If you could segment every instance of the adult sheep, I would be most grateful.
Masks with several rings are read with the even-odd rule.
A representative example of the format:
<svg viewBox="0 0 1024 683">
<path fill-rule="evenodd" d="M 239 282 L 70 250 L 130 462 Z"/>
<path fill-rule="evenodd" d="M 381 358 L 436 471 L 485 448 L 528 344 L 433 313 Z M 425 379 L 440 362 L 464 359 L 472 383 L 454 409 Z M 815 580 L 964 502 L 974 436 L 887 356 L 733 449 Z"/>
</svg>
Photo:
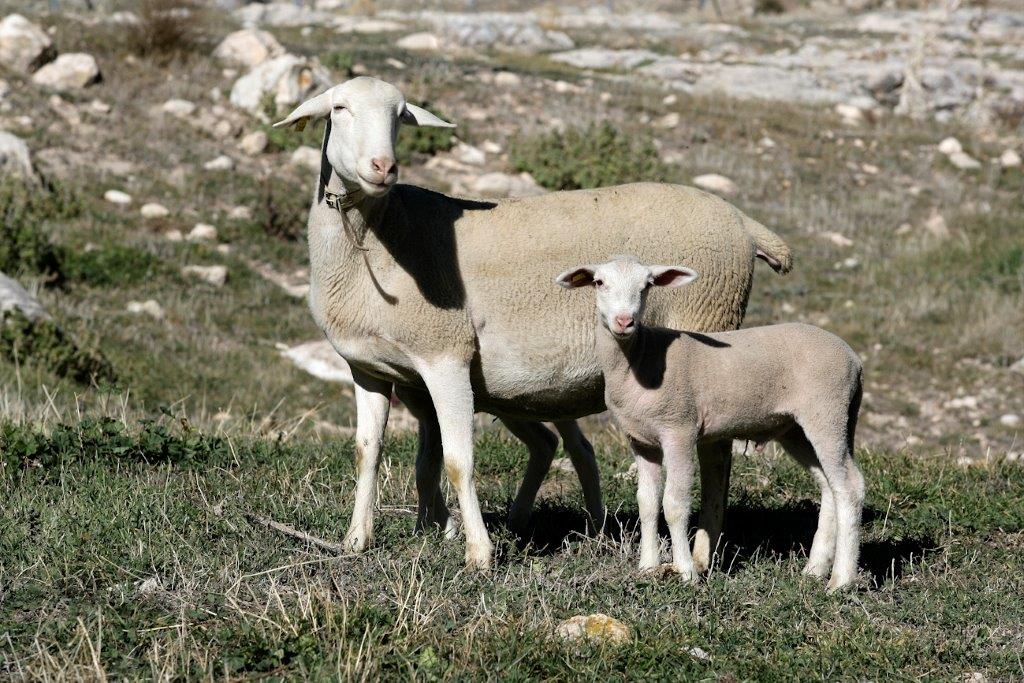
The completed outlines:
<svg viewBox="0 0 1024 683">
<path fill-rule="evenodd" d="M 441 462 L 457 495 L 466 535 L 466 563 L 483 569 L 491 565 L 492 546 L 483 522 L 473 479 L 473 417 L 476 410 L 497 415 L 532 448 L 524 490 L 539 483 L 554 451 L 539 420 L 557 422 L 583 481 L 597 484 L 592 451 L 575 442 L 573 419 L 604 410 L 602 376 L 594 354 L 593 308 L 580 297 L 562 297 L 550 285 L 551 279 L 570 266 L 627 250 L 642 259 L 689 263 L 706 275 L 686 293 L 675 297 L 651 296 L 646 320 L 651 324 L 710 331 L 734 329 L 742 322 L 757 256 L 781 272 L 791 268 L 790 250 L 779 237 L 720 198 L 689 187 L 646 183 L 491 202 L 457 199 L 414 186 L 398 185 L 394 147 L 399 125 L 453 127 L 427 111 L 407 103 L 398 88 L 377 79 L 362 77 L 349 80 L 301 104 L 276 127 L 304 126 L 311 120 L 326 118 L 320 175 L 308 222 L 311 277 L 310 305 L 314 318 L 333 346 L 351 365 L 356 395 L 356 499 L 346 544 L 361 551 L 372 538 L 374 496 L 380 451 L 393 386 L 420 421 L 420 449 L 417 457 L 418 527 L 447 524 L 449 515 L 439 488 Z M 720 528 L 729 468 L 728 452 L 700 453 L 704 506 L 695 553 L 706 564 Z"/>
</svg>

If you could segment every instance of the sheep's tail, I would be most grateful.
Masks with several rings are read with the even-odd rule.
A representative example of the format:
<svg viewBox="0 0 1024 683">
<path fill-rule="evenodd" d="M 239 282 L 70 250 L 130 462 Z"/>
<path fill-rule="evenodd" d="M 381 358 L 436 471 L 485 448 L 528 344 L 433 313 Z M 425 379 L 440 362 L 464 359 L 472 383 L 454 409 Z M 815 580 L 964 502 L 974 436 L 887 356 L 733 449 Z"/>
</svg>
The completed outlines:
<svg viewBox="0 0 1024 683">
<path fill-rule="evenodd" d="M 788 245 L 775 233 L 760 223 L 741 213 L 744 226 L 754 242 L 756 249 L 756 256 L 767 262 L 777 273 L 786 273 L 791 270 L 793 263 L 792 253 Z"/>
</svg>

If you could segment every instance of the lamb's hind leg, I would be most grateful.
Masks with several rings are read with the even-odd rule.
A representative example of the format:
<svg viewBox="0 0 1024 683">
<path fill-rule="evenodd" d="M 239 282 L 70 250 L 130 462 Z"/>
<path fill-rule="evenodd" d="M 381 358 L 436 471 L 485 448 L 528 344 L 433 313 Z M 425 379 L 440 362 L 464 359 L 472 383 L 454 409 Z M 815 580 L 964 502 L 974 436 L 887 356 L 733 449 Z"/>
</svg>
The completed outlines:
<svg viewBox="0 0 1024 683">
<path fill-rule="evenodd" d="M 544 479 L 550 468 L 558 442 L 557 437 L 541 423 L 503 418 L 502 422 L 510 432 L 525 444 L 529 452 L 529 461 L 519 490 L 510 508 L 508 516 L 508 526 L 519 533 L 525 530 L 537 495 Z"/>
<path fill-rule="evenodd" d="M 836 544 L 836 515 L 834 499 L 831 489 L 819 463 L 813 447 L 800 428 L 795 428 L 778 440 L 785 450 L 808 470 L 820 488 L 821 498 L 817 528 L 812 543 L 807 564 L 803 570 L 805 574 L 823 578 L 829 574 L 834 559 Z"/>
</svg>

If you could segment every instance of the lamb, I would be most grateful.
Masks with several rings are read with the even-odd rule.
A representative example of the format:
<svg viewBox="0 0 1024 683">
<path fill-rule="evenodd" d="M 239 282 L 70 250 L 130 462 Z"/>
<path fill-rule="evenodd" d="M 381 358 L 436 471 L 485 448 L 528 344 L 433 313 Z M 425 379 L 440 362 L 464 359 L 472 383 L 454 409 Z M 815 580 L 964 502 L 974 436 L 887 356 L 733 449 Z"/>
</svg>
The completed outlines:
<svg viewBox="0 0 1024 683">
<path fill-rule="evenodd" d="M 697 273 L 684 266 L 644 266 L 634 257 L 615 257 L 604 264 L 574 268 L 559 275 L 555 282 L 566 288 L 592 286 L 596 291 L 597 315 L 595 351 L 605 378 L 605 402 L 633 448 L 638 466 L 638 501 L 641 525 L 640 570 L 649 570 L 659 565 L 658 502 L 661 486 L 661 465 L 665 468 L 664 514 L 671 534 L 672 570 L 689 580 L 697 578 L 687 535 L 695 451 L 701 446 L 744 438 L 760 443 L 775 440 L 811 473 L 821 489 L 821 510 L 805 573 L 821 578 L 831 570 L 830 591 L 847 585 L 856 578 L 859 527 L 864 493 L 863 477 L 853 460 L 853 441 L 862 392 L 862 366 L 855 352 L 839 337 L 807 324 L 781 324 L 710 334 L 648 326 L 642 322 L 651 287 L 679 287 L 695 281 Z"/>
<path fill-rule="evenodd" d="M 356 397 L 356 501 L 345 544 L 359 552 L 372 541 L 376 475 L 392 386 L 420 421 L 420 446 L 417 458 L 418 529 L 437 526 L 454 533 L 439 485 L 442 460 L 461 507 L 468 565 L 489 567 L 492 547 L 482 520 L 473 481 L 473 412 L 496 414 L 530 449 L 532 458 L 511 515 L 528 513 L 558 441 L 539 421 L 555 421 L 581 479 L 589 513 L 599 520 L 603 512 L 594 453 L 573 420 L 603 410 L 602 377 L 593 351 L 593 331 L 587 306 L 549 293 L 550 272 L 626 245 L 642 255 L 687 259 L 716 274 L 679 298 L 652 299 L 650 315 L 657 322 L 708 330 L 732 329 L 742 322 L 757 256 L 781 272 L 791 268 L 790 250 L 778 236 L 721 199 L 692 188 L 648 183 L 492 202 L 457 199 L 416 187 L 397 184 L 394 145 L 399 125 L 452 126 L 424 109 L 409 104 L 394 85 L 363 76 L 336 86 L 302 104 L 276 126 L 304 127 L 309 121 L 326 118 L 320 177 L 307 224 L 311 272 L 310 307 L 317 324 L 352 368 Z M 713 548 L 724 504 L 718 501 L 701 524 L 706 548 Z M 707 468 L 709 496 L 724 496 L 728 465 Z"/>
</svg>

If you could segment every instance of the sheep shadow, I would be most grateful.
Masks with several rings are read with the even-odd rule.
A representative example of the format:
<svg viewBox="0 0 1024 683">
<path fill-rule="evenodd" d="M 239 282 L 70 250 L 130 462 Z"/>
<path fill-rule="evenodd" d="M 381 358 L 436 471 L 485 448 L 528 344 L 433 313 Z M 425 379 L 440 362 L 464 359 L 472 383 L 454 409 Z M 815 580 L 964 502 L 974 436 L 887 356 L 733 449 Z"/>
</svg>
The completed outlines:
<svg viewBox="0 0 1024 683">
<path fill-rule="evenodd" d="M 721 568 L 733 573 L 761 557 L 806 557 L 817 525 L 818 505 L 811 501 L 801 501 L 780 507 L 769 508 L 741 503 L 730 505 L 726 518 L 725 544 L 720 553 Z M 555 504 L 551 505 L 541 503 L 536 507 L 527 528 L 520 530 L 508 529 L 503 516 L 496 514 L 486 515 L 488 527 L 507 530 L 517 537 L 517 548 L 528 555 L 549 556 L 561 552 L 565 546 L 593 534 L 588 527 L 589 519 L 582 509 Z M 908 539 L 885 539 L 862 542 L 859 567 L 871 576 L 875 587 L 900 579 L 911 563 L 936 550 L 939 544 L 931 537 Z M 621 542 L 625 536 L 639 533 L 639 518 L 635 511 L 628 510 L 610 514 L 601 533 L 611 542 Z M 864 507 L 863 524 L 865 529 L 885 512 L 871 507 Z M 668 539 L 668 530 L 662 518 L 659 524 L 659 532 L 663 538 Z M 700 509 L 691 516 L 691 533 L 696 526 Z"/>
</svg>

